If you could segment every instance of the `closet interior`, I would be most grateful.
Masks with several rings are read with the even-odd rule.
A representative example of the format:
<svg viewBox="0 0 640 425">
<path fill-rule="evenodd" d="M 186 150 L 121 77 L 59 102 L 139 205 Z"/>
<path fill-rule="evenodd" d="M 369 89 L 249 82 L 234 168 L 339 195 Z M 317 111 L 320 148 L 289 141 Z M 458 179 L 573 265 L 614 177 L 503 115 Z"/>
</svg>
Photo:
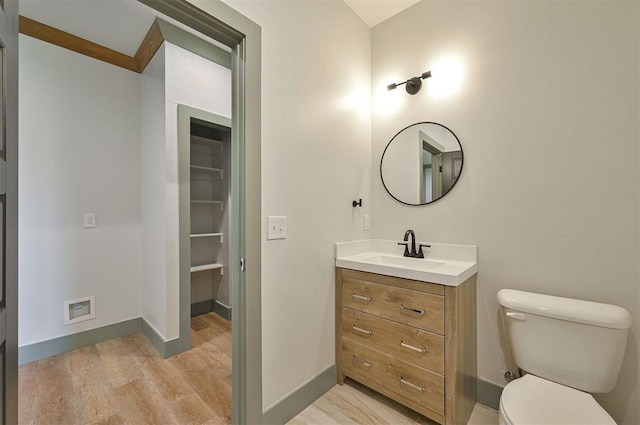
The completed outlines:
<svg viewBox="0 0 640 425">
<path fill-rule="evenodd" d="M 228 266 L 229 262 L 229 203 L 231 167 L 230 146 L 231 128 L 192 119 L 190 133 L 190 241 L 191 273 L 191 317 L 213 311 L 226 319 L 231 321 L 231 309 Z"/>
</svg>

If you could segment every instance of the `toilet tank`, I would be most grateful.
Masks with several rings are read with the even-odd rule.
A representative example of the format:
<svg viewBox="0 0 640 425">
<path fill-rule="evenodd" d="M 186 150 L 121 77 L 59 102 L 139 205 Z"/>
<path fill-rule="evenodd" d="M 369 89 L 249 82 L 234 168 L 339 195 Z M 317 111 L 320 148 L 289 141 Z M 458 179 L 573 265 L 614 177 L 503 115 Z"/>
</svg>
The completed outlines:
<svg viewBox="0 0 640 425">
<path fill-rule="evenodd" d="M 498 291 L 498 301 L 502 307 L 506 333 L 516 365 L 524 371 L 561 384 L 591 393 L 605 393 L 611 391 L 616 384 L 626 345 L 628 330 L 631 324 L 631 315 L 626 309 L 612 305 L 506 289 Z"/>
</svg>

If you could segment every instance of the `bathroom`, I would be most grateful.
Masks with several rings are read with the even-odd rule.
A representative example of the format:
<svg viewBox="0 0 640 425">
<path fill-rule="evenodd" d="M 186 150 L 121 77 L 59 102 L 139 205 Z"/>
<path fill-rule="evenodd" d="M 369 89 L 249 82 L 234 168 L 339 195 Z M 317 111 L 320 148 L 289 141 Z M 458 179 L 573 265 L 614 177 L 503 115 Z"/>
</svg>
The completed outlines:
<svg viewBox="0 0 640 425">
<path fill-rule="evenodd" d="M 639 11 L 635 2 L 422 2 L 372 28 L 370 42 L 366 27 L 357 32 L 331 4 L 259 4 L 239 1 L 231 4 L 263 26 L 263 78 L 282 82 L 263 92 L 263 106 L 276 103 L 286 110 L 263 108 L 263 215 L 289 215 L 288 244 L 263 244 L 263 364 L 265 409 L 333 363 L 333 306 L 315 304 L 317 299 L 333 300 L 332 242 L 368 238 L 401 240 L 406 229 L 413 228 L 420 241 L 478 245 L 478 375 L 481 387 L 504 386 L 505 343 L 499 329 L 497 291 L 504 287 L 618 304 L 631 312 L 634 319 L 618 384 L 612 393 L 596 397 L 618 423 L 640 423 L 638 384 L 639 377 L 637 336 L 639 307 L 638 250 L 638 30 Z M 390 139 L 405 126 L 424 120 L 448 125 L 461 141 L 465 161 L 461 179 L 446 197 L 430 206 L 410 207 L 394 201 L 383 188 L 379 175 L 380 156 Z M 386 86 L 435 68 L 438 61 L 453 58 L 461 63 L 462 82 L 455 94 L 436 93 L 436 76 L 423 82 L 422 91 L 411 97 L 401 88 L 387 93 Z M 284 164 L 295 176 L 304 173 L 304 193 L 314 195 L 299 204 L 299 182 L 290 182 L 281 170 Z M 606 143 L 606 161 L 616 179 L 599 179 L 593 174 L 603 161 L 600 143 Z M 324 130 L 309 140 L 309 128 L 289 128 L 288 122 L 307 124 L 310 119 Z M 371 66 L 371 145 L 368 141 L 368 62 Z M 296 323 L 268 322 L 265 318 L 283 314 L 283 308 Z M 285 339 L 302 348 L 284 357 L 280 348 Z M 307 157 L 315 158 L 312 166 L 332 170 L 330 174 L 309 171 Z M 295 279 L 283 281 L 278 270 L 289 270 L 293 263 Z M 372 231 L 363 232 L 364 214 L 373 214 Z M 350 208 L 351 200 L 363 197 L 363 208 Z M 329 111 L 342 119 L 326 126 Z M 287 295 L 296 296 L 296 306 L 289 304 Z M 291 150 L 292 141 L 305 146 Z M 319 270 L 319 258 L 327 265 Z"/>
<path fill-rule="evenodd" d="M 477 312 L 479 387 L 490 393 L 505 384 L 505 342 L 499 330 L 497 292 L 504 287 L 605 302 L 621 306 L 632 312 L 633 321 L 618 385 L 612 393 L 596 397 L 618 423 L 640 424 L 638 333 L 640 310 L 640 224 L 639 79 L 640 12 L 637 1 L 462 2 L 422 1 L 370 29 L 343 1 L 268 2 L 231 0 L 226 3 L 262 27 L 262 69 L 261 212 L 263 231 L 261 246 L 262 334 L 262 410 L 268 411 L 334 365 L 334 243 L 368 238 L 400 240 L 406 229 L 413 228 L 421 241 L 478 245 Z M 403 127 L 421 121 L 439 122 L 453 130 L 463 146 L 465 163 L 460 180 L 445 198 L 429 206 L 409 207 L 392 200 L 384 189 L 378 173 L 380 157 L 388 141 Z M 435 75 L 412 97 L 402 90 L 386 92 L 387 85 L 432 69 Z M 287 239 L 266 240 L 266 216 L 287 216 Z M 437 66 L 450 70 L 457 78 L 438 87 Z M 364 230 L 364 215 L 373 216 L 370 230 Z M 362 198 L 362 208 L 352 208 L 352 200 Z"/>
</svg>

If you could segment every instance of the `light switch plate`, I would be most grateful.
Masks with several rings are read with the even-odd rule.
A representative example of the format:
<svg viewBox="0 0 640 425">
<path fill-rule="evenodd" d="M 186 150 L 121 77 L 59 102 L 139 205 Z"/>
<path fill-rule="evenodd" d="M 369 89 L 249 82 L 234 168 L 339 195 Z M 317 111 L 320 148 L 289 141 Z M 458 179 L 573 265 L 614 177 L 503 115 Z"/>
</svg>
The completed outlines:
<svg viewBox="0 0 640 425">
<path fill-rule="evenodd" d="M 97 221 L 96 214 L 94 213 L 85 213 L 83 216 L 83 227 L 86 228 L 93 228 L 97 227 Z"/>
<path fill-rule="evenodd" d="M 280 239 L 285 239 L 287 236 L 287 229 L 286 216 L 268 216 L 267 219 L 267 240 Z"/>
<path fill-rule="evenodd" d="M 365 231 L 369 231 L 371 229 L 372 223 L 372 216 L 370 215 L 365 215 L 364 218 L 364 229 Z"/>
</svg>

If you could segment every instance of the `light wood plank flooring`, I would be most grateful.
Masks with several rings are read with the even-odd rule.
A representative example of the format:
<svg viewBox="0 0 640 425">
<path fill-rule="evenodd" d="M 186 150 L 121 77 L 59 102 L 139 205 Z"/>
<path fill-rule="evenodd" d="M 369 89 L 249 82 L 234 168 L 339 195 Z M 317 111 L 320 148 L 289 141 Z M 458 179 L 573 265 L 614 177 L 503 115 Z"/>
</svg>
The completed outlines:
<svg viewBox="0 0 640 425">
<path fill-rule="evenodd" d="M 435 425 L 436 423 L 348 378 L 343 386 L 337 385 L 330 390 L 290 421 L 287 425 L 368 425 L 381 424 L 404 425 Z M 477 403 L 468 425 L 498 425 L 498 420 L 497 412 Z"/>
<path fill-rule="evenodd" d="M 55 425 L 115 424 L 229 424 L 231 420 L 231 323 L 212 313 L 191 318 L 192 350 L 163 360 L 154 348 L 140 332 L 20 366 L 19 371 L 19 424 Z"/>
<path fill-rule="evenodd" d="M 138 333 L 115 339 L 21 366 L 19 372 L 19 424 L 103 425 L 140 424 L 167 425 L 199 424 L 214 425 L 231 423 L 231 323 L 212 313 L 192 318 L 191 328 L 193 350 L 163 360 L 144 336 Z M 337 385 L 289 422 L 290 425 L 373 424 L 412 425 L 434 425 L 430 420 L 348 379 L 344 386 Z M 477 404 L 469 425 L 497 425 L 497 412 Z"/>
</svg>

